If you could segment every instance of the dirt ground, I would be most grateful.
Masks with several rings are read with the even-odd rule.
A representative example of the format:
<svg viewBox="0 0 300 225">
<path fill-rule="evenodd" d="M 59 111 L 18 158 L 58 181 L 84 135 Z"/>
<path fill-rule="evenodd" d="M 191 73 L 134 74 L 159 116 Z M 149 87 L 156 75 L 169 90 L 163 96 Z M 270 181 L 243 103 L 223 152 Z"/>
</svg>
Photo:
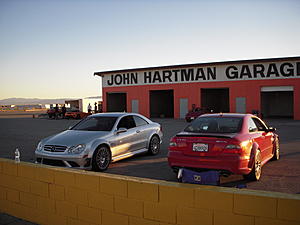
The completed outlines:
<svg viewBox="0 0 300 225">
<path fill-rule="evenodd" d="M 277 128 L 277 133 L 279 134 L 281 143 L 281 157 L 279 161 L 273 161 L 266 164 L 263 168 L 262 179 L 258 182 L 246 182 L 241 175 L 235 175 L 225 178 L 221 178 L 221 186 L 234 187 L 241 184 L 250 189 L 273 191 L 288 193 L 300 193 L 300 121 L 286 120 L 266 120 L 269 125 Z M 13 159 L 15 148 L 19 147 L 22 161 L 34 162 L 34 153 L 36 146 L 41 139 L 64 130 L 78 122 L 78 120 L 53 120 L 46 117 L 37 117 L 33 118 L 32 113 L 25 113 L 17 115 L 8 115 L 0 113 L 0 157 Z M 141 155 L 114 163 L 109 168 L 106 173 L 120 174 L 124 175 L 164 180 L 177 182 L 175 175 L 169 167 L 167 161 L 167 150 L 170 138 L 185 127 L 187 124 L 184 120 L 172 119 L 156 119 L 156 121 L 162 124 L 164 136 L 160 154 L 155 156 Z"/>
</svg>

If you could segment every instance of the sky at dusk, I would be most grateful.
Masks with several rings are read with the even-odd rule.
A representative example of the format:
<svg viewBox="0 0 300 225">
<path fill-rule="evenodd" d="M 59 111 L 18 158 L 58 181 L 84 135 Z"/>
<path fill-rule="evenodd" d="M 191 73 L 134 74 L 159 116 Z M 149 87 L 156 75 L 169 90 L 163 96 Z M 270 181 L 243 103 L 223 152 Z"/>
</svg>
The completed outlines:
<svg viewBox="0 0 300 225">
<path fill-rule="evenodd" d="M 93 75 L 94 72 L 120 69 L 194 63 L 214 62 L 232 60 L 269 58 L 295 56 L 300 56 L 300 0 L 228 0 L 214 0 L 208 1 L 198 0 L 118 0 L 0 0 L 0 99 L 13 97 L 24 98 L 79 98 L 93 96 L 99 96 L 101 92 L 101 78 Z"/>
</svg>

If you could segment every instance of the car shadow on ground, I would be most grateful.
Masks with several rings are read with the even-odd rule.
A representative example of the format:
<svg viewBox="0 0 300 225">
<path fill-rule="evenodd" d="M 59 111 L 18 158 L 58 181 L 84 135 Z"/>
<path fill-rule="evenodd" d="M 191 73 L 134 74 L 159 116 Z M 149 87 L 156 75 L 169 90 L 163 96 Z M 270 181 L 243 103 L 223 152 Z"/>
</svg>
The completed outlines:
<svg viewBox="0 0 300 225">
<path fill-rule="evenodd" d="M 221 180 L 220 182 L 220 186 L 225 187 L 230 187 L 243 188 L 247 188 L 247 185 L 250 181 L 244 179 L 243 176 L 239 175 L 233 175 L 234 179 L 233 179 L 229 177 L 224 177 L 226 178 L 221 177 L 220 180 Z"/>
<path fill-rule="evenodd" d="M 152 156 L 145 154 L 143 155 L 135 156 L 118 162 L 112 163 L 108 169 L 105 173 L 115 174 L 122 175 L 137 177 L 142 178 L 146 178 L 160 180 L 175 182 L 179 182 L 177 176 L 169 166 L 167 161 L 167 157 L 161 158 L 161 156 Z M 250 181 L 246 180 L 240 175 L 231 175 L 227 177 L 220 176 L 220 184 L 219 186 L 223 187 L 246 188 Z M 161 168 L 159 173 L 154 173 L 154 171 L 157 171 L 157 168 Z"/>
</svg>

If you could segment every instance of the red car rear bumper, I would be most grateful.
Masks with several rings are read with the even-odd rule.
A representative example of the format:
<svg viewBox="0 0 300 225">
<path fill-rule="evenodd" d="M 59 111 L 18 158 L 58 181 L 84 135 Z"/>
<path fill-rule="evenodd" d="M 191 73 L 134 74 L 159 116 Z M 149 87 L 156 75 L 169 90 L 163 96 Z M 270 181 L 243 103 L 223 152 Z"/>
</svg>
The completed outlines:
<svg viewBox="0 0 300 225">
<path fill-rule="evenodd" d="M 168 162 L 171 167 L 176 167 L 199 168 L 208 169 L 221 170 L 228 171 L 234 174 L 238 174 L 242 175 L 250 173 L 251 167 L 249 161 L 249 157 L 243 157 L 239 155 L 222 155 L 222 157 L 209 157 L 205 156 L 201 157 L 189 156 L 185 155 L 180 151 L 169 151 L 168 158 Z"/>
</svg>

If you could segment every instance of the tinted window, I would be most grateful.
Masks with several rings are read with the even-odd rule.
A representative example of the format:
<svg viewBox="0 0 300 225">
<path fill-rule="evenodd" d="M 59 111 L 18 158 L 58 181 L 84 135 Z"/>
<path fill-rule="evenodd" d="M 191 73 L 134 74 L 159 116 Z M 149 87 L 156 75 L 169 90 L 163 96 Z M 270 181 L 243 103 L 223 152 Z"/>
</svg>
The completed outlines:
<svg viewBox="0 0 300 225">
<path fill-rule="evenodd" d="M 256 125 L 252 119 L 251 117 L 248 122 L 248 131 L 250 132 L 254 132 L 258 130 Z"/>
<path fill-rule="evenodd" d="M 133 116 L 135 123 L 137 127 L 140 126 L 146 125 L 149 123 L 140 117 L 138 116 Z"/>
<path fill-rule="evenodd" d="M 120 120 L 118 125 L 117 127 L 118 129 L 122 127 L 123 128 L 129 129 L 134 127 L 136 126 L 134 120 L 132 116 L 126 116 L 124 117 Z"/>
<path fill-rule="evenodd" d="M 243 119 L 242 118 L 218 117 L 199 117 L 191 123 L 188 127 L 186 127 L 184 131 L 188 132 L 203 133 L 236 133 L 240 131 L 241 129 Z"/>
<path fill-rule="evenodd" d="M 94 131 L 111 131 L 116 121 L 117 117 L 90 117 L 83 120 L 72 128 L 72 130 L 77 130 Z"/>
</svg>

